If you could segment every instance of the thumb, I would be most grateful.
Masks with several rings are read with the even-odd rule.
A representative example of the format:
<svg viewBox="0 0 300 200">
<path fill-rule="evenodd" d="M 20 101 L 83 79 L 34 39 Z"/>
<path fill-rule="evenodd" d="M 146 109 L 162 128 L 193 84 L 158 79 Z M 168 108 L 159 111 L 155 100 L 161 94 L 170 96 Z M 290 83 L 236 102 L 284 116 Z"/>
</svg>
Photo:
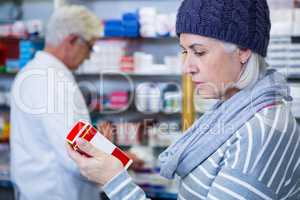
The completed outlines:
<svg viewBox="0 0 300 200">
<path fill-rule="evenodd" d="M 102 151 L 98 149 L 88 142 L 83 139 L 80 138 L 76 140 L 77 146 L 78 144 L 79 149 L 91 156 L 95 158 L 100 158 L 100 159 L 106 156 L 105 152 Z"/>
</svg>

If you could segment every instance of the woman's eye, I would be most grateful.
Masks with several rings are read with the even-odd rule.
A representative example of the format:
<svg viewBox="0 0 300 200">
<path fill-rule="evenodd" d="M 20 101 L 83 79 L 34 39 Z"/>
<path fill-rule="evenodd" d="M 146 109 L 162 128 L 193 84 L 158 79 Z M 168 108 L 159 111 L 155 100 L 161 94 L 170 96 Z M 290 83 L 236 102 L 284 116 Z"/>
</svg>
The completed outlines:
<svg viewBox="0 0 300 200">
<path fill-rule="evenodd" d="M 193 53 L 197 56 L 201 56 L 205 55 L 206 52 L 195 52 Z"/>
<path fill-rule="evenodd" d="M 183 54 L 187 54 L 187 51 L 186 50 L 182 50 L 181 54 L 182 53 Z"/>
</svg>

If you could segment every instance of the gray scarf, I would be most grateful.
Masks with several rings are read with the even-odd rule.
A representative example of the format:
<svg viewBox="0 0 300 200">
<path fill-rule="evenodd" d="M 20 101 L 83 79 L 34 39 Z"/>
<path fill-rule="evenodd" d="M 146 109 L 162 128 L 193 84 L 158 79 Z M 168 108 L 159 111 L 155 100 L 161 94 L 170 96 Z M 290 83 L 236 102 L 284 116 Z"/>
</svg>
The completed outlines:
<svg viewBox="0 0 300 200">
<path fill-rule="evenodd" d="M 267 106 L 283 100 L 291 101 L 289 88 L 284 77 L 280 74 L 273 70 L 267 70 L 263 76 L 251 87 L 243 89 L 229 99 L 223 102 L 220 100 L 185 132 L 181 138 L 180 138 L 159 156 L 161 168 L 160 174 L 165 177 L 170 179 L 174 177 L 175 173 L 181 177 L 185 176 L 198 166 L 210 156 L 250 119 L 258 112 L 262 109 Z"/>
</svg>

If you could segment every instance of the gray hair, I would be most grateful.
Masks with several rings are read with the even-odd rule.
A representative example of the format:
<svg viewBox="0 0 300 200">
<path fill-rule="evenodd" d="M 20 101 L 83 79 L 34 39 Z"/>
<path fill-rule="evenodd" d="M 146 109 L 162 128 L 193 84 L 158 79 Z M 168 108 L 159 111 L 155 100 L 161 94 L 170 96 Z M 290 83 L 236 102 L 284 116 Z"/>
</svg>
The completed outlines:
<svg viewBox="0 0 300 200">
<path fill-rule="evenodd" d="M 267 66 L 267 64 L 265 60 L 265 58 L 254 52 L 252 52 L 251 56 L 245 64 L 244 63 L 243 69 L 241 72 L 239 80 L 234 84 L 234 87 L 239 89 L 243 89 L 247 87 L 251 87 L 253 85 L 258 81 L 259 77 L 263 71 L 264 71 Z M 225 50 L 228 54 L 229 53 L 233 52 L 239 48 L 234 44 L 229 43 L 225 42 L 222 42 Z"/>
<path fill-rule="evenodd" d="M 99 18 L 83 6 L 73 5 L 71 6 L 64 6 L 56 9 L 50 19 L 47 25 L 46 30 L 45 38 L 47 44 L 58 45 L 66 37 L 72 34 L 74 34 L 82 37 L 88 41 L 95 37 L 99 37 L 101 31 L 100 26 Z"/>
</svg>

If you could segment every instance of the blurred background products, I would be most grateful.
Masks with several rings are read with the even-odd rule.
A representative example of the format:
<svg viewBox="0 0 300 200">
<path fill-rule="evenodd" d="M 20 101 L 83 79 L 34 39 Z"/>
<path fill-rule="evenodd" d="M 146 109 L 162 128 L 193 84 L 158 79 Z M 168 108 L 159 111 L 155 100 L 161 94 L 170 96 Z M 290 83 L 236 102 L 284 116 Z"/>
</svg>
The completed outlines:
<svg viewBox="0 0 300 200">
<path fill-rule="evenodd" d="M 91 54 L 74 74 L 88 106 L 93 124 L 96 125 L 104 121 L 108 121 L 114 126 L 113 137 L 114 143 L 122 148 L 136 155 L 143 163 L 134 168 L 130 172 L 135 181 L 141 185 L 146 191 L 148 196 L 153 199 L 171 200 L 176 198 L 178 180 L 169 181 L 160 177 L 157 156 L 173 142 L 182 135 L 183 124 L 182 115 L 184 111 L 182 105 L 186 92 L 184 87 L 186 79 L 182 79 L 182 70 L 181 51 L 175 31 L 176 11 L 181 1 L 165 1 L 161 0 L 141 1 L 80 1 L 72 2 L 86 5 L 94 11 L 99 17 L 100 39 L 96 41 Z M 12 199 L 13 192 L 9 177 L 9 136 L 10 124 L 9 119 L 10 91 L 15 75 L 19 71 L 30 61 L 37 51 L 43 49 L 45 25 L 53 9 L 53 1 L 23 1 L 21 6 L 13 4 L 13 1 L 0 1 L 0 195 L 6 195 L 4 199 Z M 269 0 L 270 11 L 272 24 L 270 45 L 268 51 L 267 60 L 270 66 L 286 75 L 294 100 L 291 106 L 292 111 L 299 121 L 300 115 L 300 0 Z M 196 114 L 198 118 L 214 104 L 216 100 L 203 100 L 196 93 L 193 97 Z M 1 188 L 10 191 L 3 194 Z"/>
<path fill-rule="evenodd" d="M 9 117 L 8 113 L 4 113 L 0 114 L 0 142 L 3 141 L 1 142 L 7 141 L 9 140 L 10 128 Z"/>
</svg>

